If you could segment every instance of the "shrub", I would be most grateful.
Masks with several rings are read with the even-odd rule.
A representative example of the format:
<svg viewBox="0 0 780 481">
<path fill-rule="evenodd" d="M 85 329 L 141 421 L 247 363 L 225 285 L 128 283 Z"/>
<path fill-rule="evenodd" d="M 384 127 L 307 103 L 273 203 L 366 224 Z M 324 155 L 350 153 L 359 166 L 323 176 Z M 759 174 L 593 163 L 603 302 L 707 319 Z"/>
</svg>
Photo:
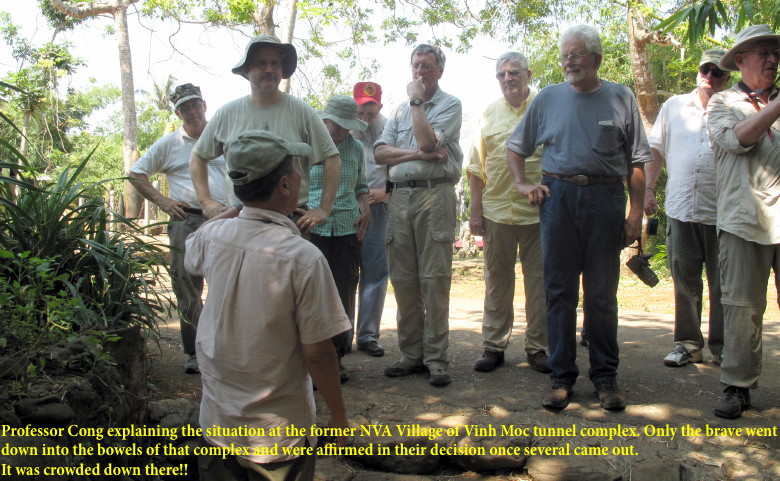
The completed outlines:
<svg viewBox="0 0 780 481">
<path fill-rule="evenodd" d="M 171 309 L 171 299 L 155 290 L 162 276 L 167 274 L 166 246 L 142 237 L 141 227 L 108 207 L 103 198 L 105 182 L 81 182 L 79 178 L 91 155 L 72 168 L 65 169 L 53 182 L 38 178 L 27 159 L 7 139 L 0 139 L 0 146 L 11 153 L 11 161 L 0 162 L 0 169 L 7 169 L 8 175 L 0 175 L 0 301 L 4 307 L 0 312 L 0 352 L 8 356 L 35 348 L 42 341 L 52 342 L 77 332 L 86 333 L 94 331 L 108 332 L 139 324 L 154 331 Z"/>
</svg>

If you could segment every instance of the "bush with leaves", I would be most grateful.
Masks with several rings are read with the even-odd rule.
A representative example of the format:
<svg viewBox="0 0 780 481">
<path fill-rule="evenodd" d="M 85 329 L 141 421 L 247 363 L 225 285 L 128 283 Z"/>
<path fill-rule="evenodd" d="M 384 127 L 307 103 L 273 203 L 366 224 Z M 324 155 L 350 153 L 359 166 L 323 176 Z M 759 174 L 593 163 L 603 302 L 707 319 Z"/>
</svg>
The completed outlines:
<svg viewBox="0 0 780 481">
<path fill-rule="evenodd" d="M 143 237 L 141 228 L 132 221 L 109 209 L 102 196 L 106 182 L 80 182 L 80 176 L 90 159 L 89 155 L 76 166 L 63 170 L 53 182 L 37 178 L 32 164 L 15 147 L 15 142 L 0 138 L 0 143 L 13 157 L 0 163 L 4 175 L 0 175 L 0 301 L 4 307 L 0 312 L 0 354 L 15 355 L 35 349 L 41 341 L 51 342 L 79 333 L 108 332 L 139 324 L 156 332 L 157 323 L 168 315 L 171 308 L 170 298 L 156 289 L 166 270 L 167 247 Z M 0 112 L 0 117 L 13 126 L 9 119 Z"/>
</svg>

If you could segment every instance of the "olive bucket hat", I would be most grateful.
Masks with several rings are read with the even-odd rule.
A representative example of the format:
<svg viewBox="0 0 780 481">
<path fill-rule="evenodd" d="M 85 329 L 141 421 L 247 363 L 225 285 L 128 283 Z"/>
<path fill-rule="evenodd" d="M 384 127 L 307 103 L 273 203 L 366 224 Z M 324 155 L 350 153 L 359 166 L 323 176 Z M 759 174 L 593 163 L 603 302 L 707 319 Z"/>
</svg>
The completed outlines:
<svg viewBox="0 0 780 481">
<path fill-rule="evenodd" d="M 331 120 L 342 128 L 350 130 L 363 131 L 367 128 L 367 123 L 358 119 L 358 106 L 356 101 L 351 97 L 340 95 L 334 95 L 328 101 L 324 110 L 318 113 L 323 120 L 327 119 Z"/>
<path fill-rule="evenodd" d="M 262 35 L 251 38 L 247 45 L 242 59 L 232 70 L 232 74 L 240 75 L 247 79 L 244 68 L 254 50 L 256 50 L 255 46 L 270 46 L 279 50 L 282 56 L 282 70 L 283 68 L 282 78 L 287 79 L 291 77 L 297 68 L 297 52 L 295 48 L 292 44 L 282 43 L 276 36 L 268 35 Z"/>
</svg>

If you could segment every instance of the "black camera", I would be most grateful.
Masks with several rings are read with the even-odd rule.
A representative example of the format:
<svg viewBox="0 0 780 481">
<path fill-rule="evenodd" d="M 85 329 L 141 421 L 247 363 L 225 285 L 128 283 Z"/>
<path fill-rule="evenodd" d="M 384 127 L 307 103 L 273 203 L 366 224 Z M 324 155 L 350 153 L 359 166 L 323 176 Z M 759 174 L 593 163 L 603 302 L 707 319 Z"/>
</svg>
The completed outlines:
<svg viewBox="0 0 780 481">
<path fill-rule="evenodd" d="M 642 282 L 651 287 L 653 287 L 658 284 L 659 280 L 657 276 L 650 267 L 649 258 L 653 256 L 650 254 L 643 254 L 640 247 L 639 254 L 635 255 L 629 259 L 626 265 Z"/>
<path fill-rule="evenodd" d="M 659 220 L 658 218 L 648 218 L 647 227 L 647 235 L 649 236 L 653 235 L 651 236 L 657 235 L 658 232 Z"/>
</svg>

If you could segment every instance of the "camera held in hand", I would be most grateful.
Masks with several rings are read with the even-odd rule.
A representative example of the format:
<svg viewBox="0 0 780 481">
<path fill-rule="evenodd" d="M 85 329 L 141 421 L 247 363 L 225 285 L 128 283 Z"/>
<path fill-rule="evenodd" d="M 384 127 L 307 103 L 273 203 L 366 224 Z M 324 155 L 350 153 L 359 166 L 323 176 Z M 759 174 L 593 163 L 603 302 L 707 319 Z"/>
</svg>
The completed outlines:
<svg viewBox="0 0 780 481">
<path fill-rule="evenodd" d="M 642 282 L 651 287 L 657 286 L 659 280 L 657 276 L 650 267 L 649 258 L 653 256 L 650 254 L 643 254 L 641 246 L 641 241 L 640 239 L 638 250 L 640 252 L 629 259 L 626 265 Z"/>
</svg>

